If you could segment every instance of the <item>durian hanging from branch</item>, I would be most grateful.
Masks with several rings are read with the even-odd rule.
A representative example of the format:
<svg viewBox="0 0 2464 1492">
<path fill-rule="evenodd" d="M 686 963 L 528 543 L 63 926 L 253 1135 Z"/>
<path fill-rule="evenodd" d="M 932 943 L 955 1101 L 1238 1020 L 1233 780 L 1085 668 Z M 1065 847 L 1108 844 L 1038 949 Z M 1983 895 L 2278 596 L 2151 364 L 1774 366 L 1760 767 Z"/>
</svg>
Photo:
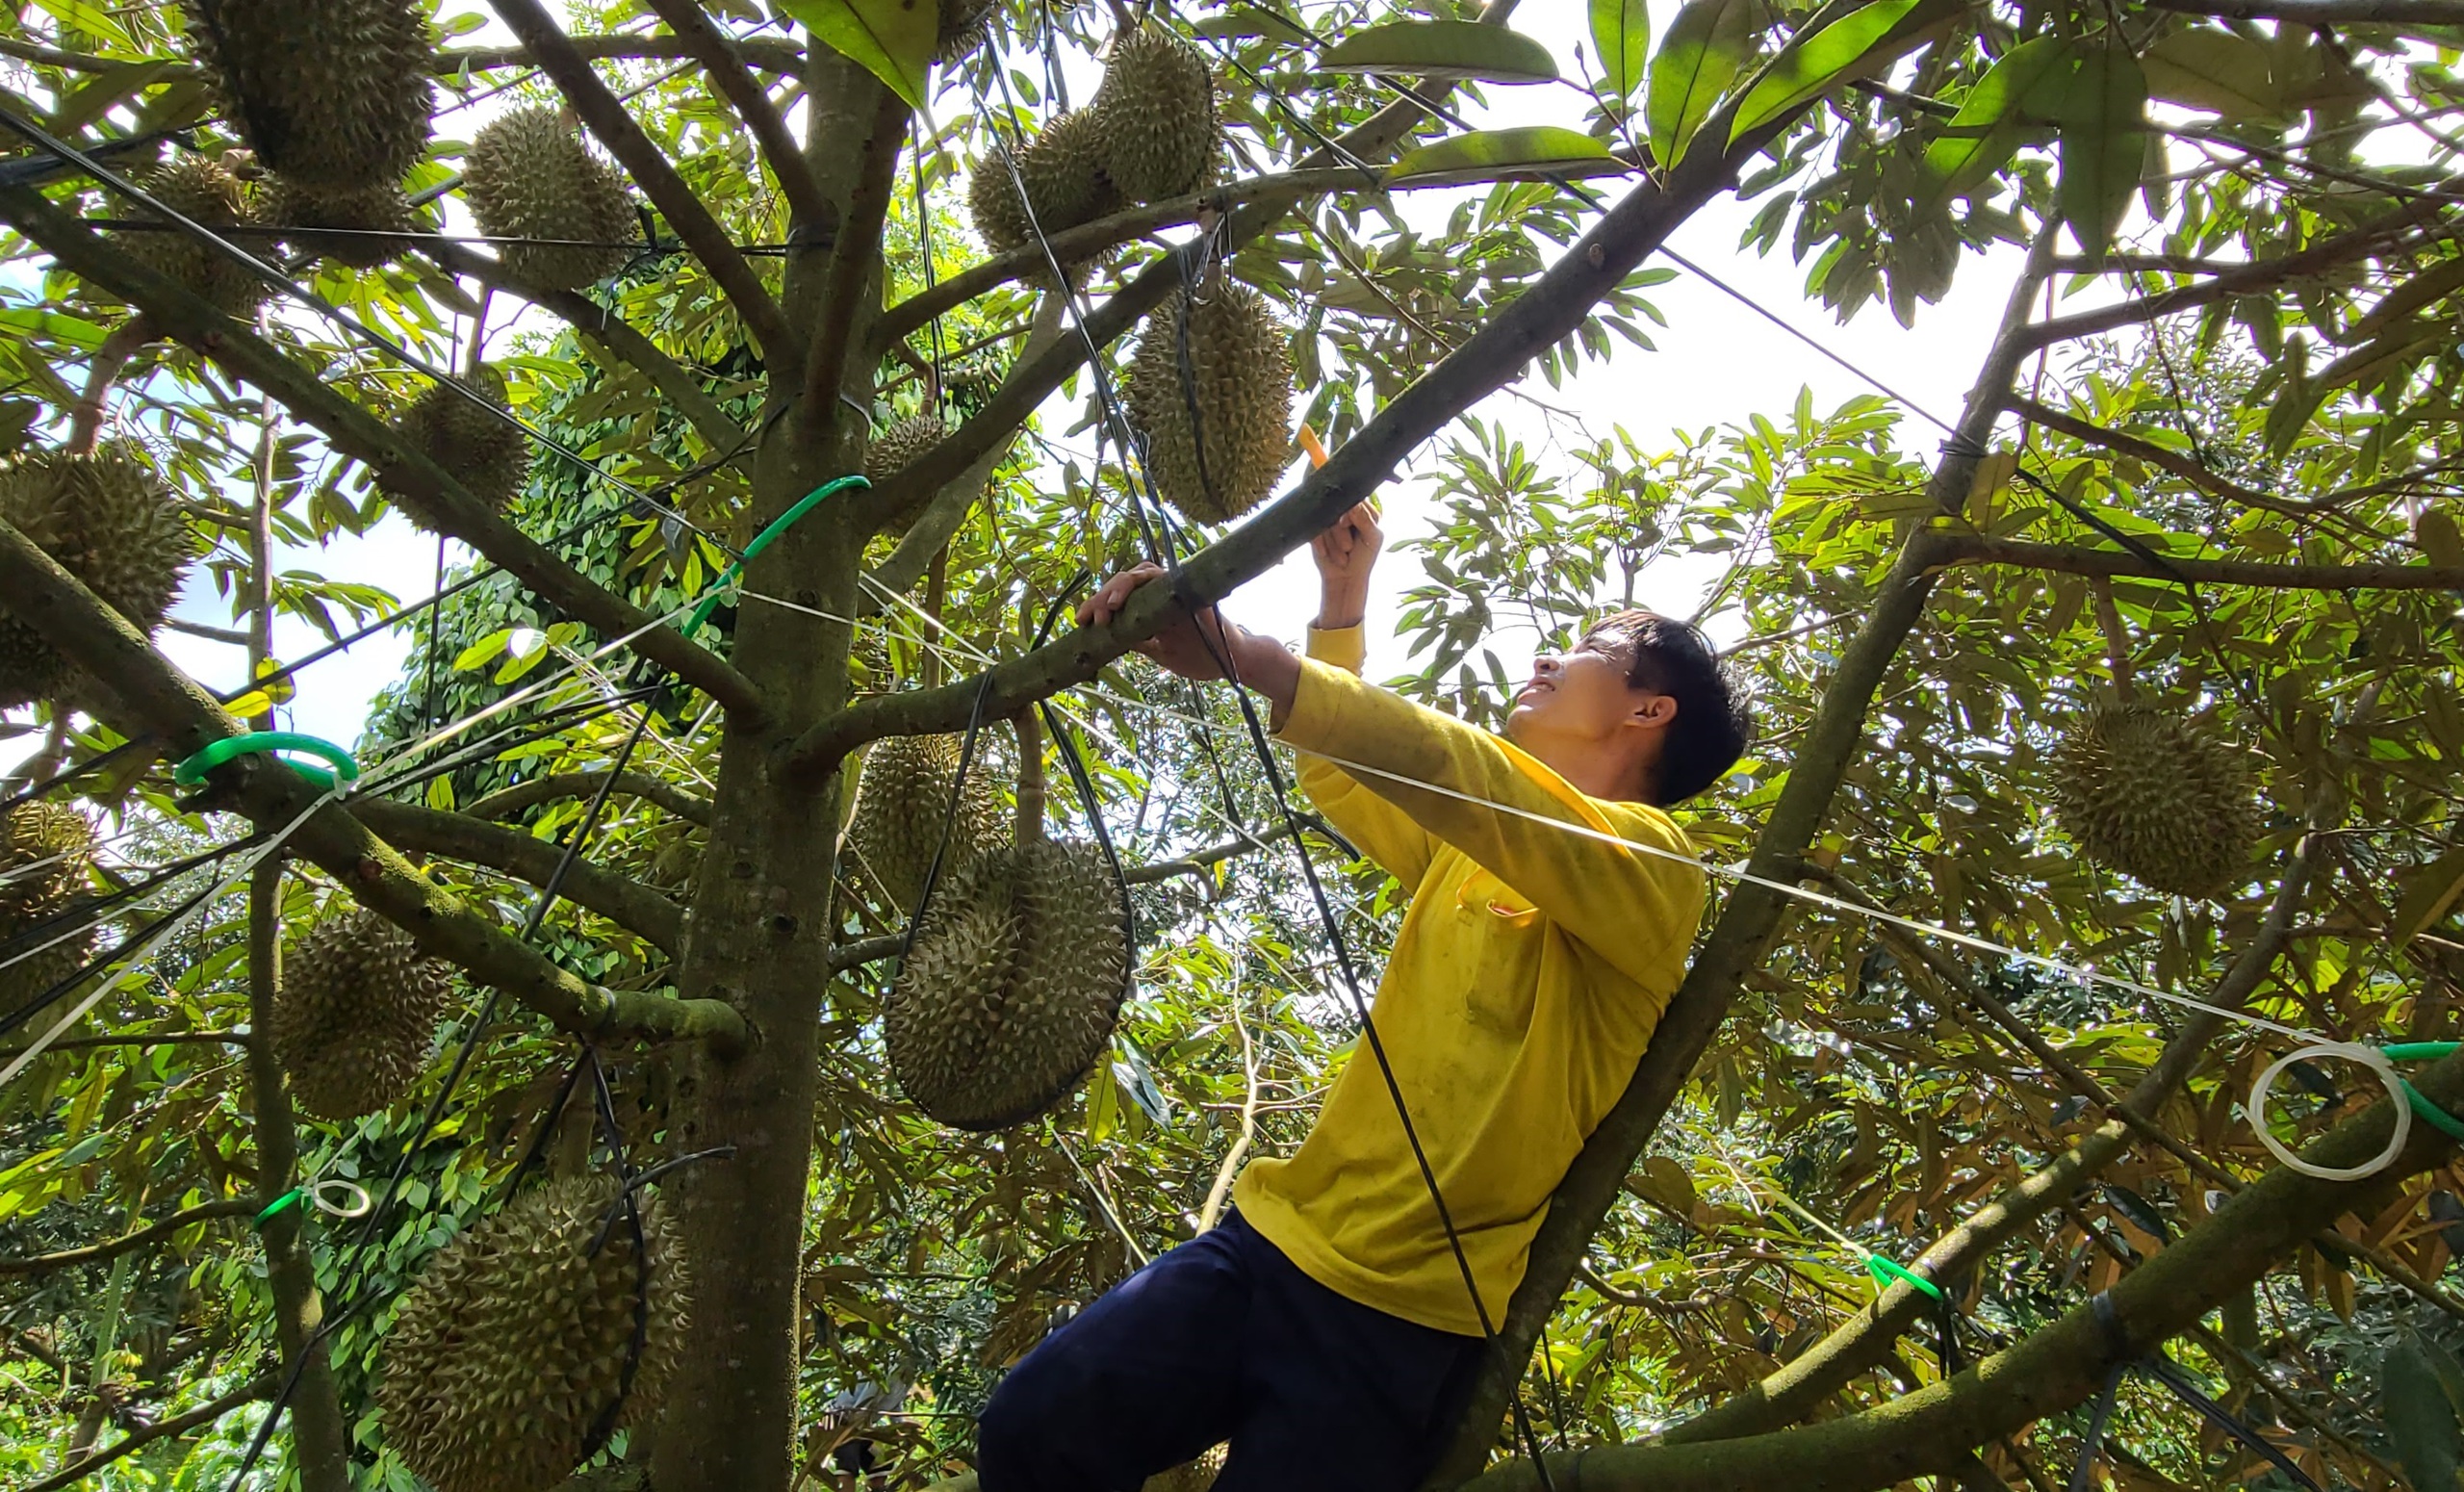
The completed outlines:
<svg viewBox="0 0 2464 1492">
<path fill-rule="evenodd" d="M 1294 454 L 1291 425 L 1294 373 L 1288 333 L 1259 293 L 1219 274 L 1194 297 L 1175 295 L 1144 321 L 1123 384 L 1129 421 L 1144 440 L 1144 464 L 1159 496 L 1194 523 L 1222 524 L 1245 513 L 1268 497 Z"/>
<path fill-rule="evenodd" d="M 86 887 L 95 840 L 90 823 L 73 807 L 34 799 L 0 813 L 0 956 L 10 960 L 0 970 L 0 1004 L 14 1009 L 44 993 L 78 970 L 90 956 L 95 933 L 68 914 Z"/>
<path fill-rule="evenodd" d="M 433 104 L 434 44 L 423 8 L 406 0 L 186 0 L 186 30 L 222 116 L 243 133 L 262 165 L 287 181 L 308 189 L 347 193 L 400 180 L 425 154 Z"/>
<path fill-rule="evenodd" d="M 505 381 L 495 366 L 482 363 L 462 381 L 487 407 L 452 386 L 432 382 L 397 420 L 395 429 L 493 510 L 500 513 L 518 493 L 529 468 L 528 435 L 501 412 L 509 410 Z M 379 487 L 392 490 L 380 477 Z"/>
<path fill-rule="evenodd" d="M 2221 894 L 2248 875 L 2250 852 L 2261 829 L 2246 749 L 2226 737 L 2212 716 L 2194 716 L 2159 707 L 2140 699 L 2128 655 L 2128 642 L 2108 580 L 2095 579 L 2096 616 L 2107 639 L 2114 697 L 2094 704 L 2067 725 L 2048 762 L 2054 816 L 2090 860 L 2127 874 L 2159 891 L 2194 896 Z"/>
<path fill-rule="evenodd" d="M 161 625 L 180 588 L 196 547 L 190 523 L 176 499 L 134 446 L 115 441 L 87 455 L 38 450 L 0 470 L 0 518 L 16 527 L 141 631 L 149 633 Z M 37 630 L 12 614 L 0 613 L 0 708 L 79 693 L 76 673 Z"/>
<path fill-rule="evenodd" d="M 421 953 L 407 933 L 364 908 L 325 919 L 286 958 L 273 1004 L 270 1035 L 294 1098 L 307 1113 L 339 1121 L 388 1107 L 408 1093 L 429 1057 L 436 1027 L 447 1012 L 451 992 L 450 965 Z"/>
<path fill-rule="evenodd" d="M 962 1130 L 990 1131 L 1021 1123 L 1050 1109 L 1072 1091 L 1111 1040 L 1131 974 L 1127 912 L 1109 858 L 1095 842 L 1046 839 L 1029 806 L 1040 803 L 1040 739 L 1021 732 L 1038 763 L 1021 773 L 1019 840 L 986 854 L 936 884 L 884 1008 L 885 1042 L 892 1069 L 910 1099 L 936 1120 Z"/>
<path fill-rule="evenodd" d="M 875 744 L 863 757 L 848 840 L 856 858 L 890 912 L 903 914 L 914 909 L 937 849 L 941 850 L 943 877 L 959 872 L 1001 841 L 1001 808 L 997 791 L 979 759 L 967 775 L 953 816 L 950 798 L 957 784 L 961 740 L 950 735 L 890 737 Z M 945 821 L 950 824 L 946 849 L 942 838 Z"/>
<path fill-rule="evenodd" d="M 969 182 L 970 213 L 979 237 L 996 253 L 1017 249 L 1037 241 L 1038 229 L 1045 238 L 1111 213 L 1122 205 L 1122 197 L 1104 168 L 1103 126 L 1091 110 L 1064 114 L 1014 152 L 1006 141 L 995 142 L 986 152 Z M 1062 270 L 1074 277 L 1081 266 L 1065 263 Z"/>
<path fill-rule="evenodd" d="M 1128 24 L 1116 36 L 1101 85 L 1091 107 L 1103 171 L 1119 193 L 1134 202 L 1152 203 L 1196 192 L 1213 177 L 1221 145 L 1213 78 L 1204 58 L 1160 24 Z"/>
<path fill-rule="evenodd" d="M 284 237 L 291 249 L 359 269 L 372 269 L 403 255 L 412 245 L 408 234 L 430 231 L 398 181 L 380 181 L 346 189 L 324 188 L 277 177 L 265 194 L 259 214 L 268 224 L 295 230 Z"/>
<path fill-rule="evenodd" d="M 529 285 L 551 290 L 578 290 L 594 284 L 622 269 L 631 257 L 637 234 L 634 212 L 622 175 L 588 150 L 576 126 L 552 108 L 537 106 L 512 110 L 481 129 L 471 142 L 463 192 L 481 232 L 491 237 L 550 242 L 502 244 L 496 250 L 507 270 Z"/>
<path fill-rule="evenodd" d="M 540 1492 L 563 1479 L 609 1431 L 649 1422 L 657 1412 L 682 1349 L 690 1310 L 691 1275 L 671 1223 L 655 1198 L 641 1197 L 638 1242 L 614 1178 L 603 1173 L 552 1181 L 522 1194 L 432 1256 L 401 1299 L 386 1337 L 379 1398 L 387 1442 L 436 1492 Z"/>
<path fill-rule="evenodd" d="M 141 204 L 131 203 L 125 210 L 132 220 L 159 222 L 161 226 L 113 230 L 110 237 L 133 258 L 226 314 L 244 318 L 266 299 L 270 290 L 262 278 L 176 224 Z M 134 183 L 170 211 L 208 229 L 223 230 L 244 226 L 252 221 L 246 184 L 223 162 L 207 156 L 184 153 L 164 165 L 136 174 Z"/>
</svg>

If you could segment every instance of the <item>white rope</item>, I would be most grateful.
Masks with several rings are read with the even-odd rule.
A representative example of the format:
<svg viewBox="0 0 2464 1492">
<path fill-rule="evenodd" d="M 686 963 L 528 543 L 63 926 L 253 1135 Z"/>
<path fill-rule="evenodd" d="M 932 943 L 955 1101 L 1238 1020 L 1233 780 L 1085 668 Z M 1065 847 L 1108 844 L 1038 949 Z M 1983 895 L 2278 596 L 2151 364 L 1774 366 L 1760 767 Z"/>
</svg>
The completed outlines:
<svg viewBox="0 0 2464 1492">
<path fill-rule="evenodd" d="M 315 800 L 272 837 L 243 855 L 217 885 L 183 913 L 159 924 L 133 947 L 118 952 L 118 966 L 92 991 L 0 1071 L 0 1087 L 4 1087 L 105 998 L 126 982 L 155 951 L 194 918 L 206 913 L 223 895 L 273 854 L 317 812 L 345 796 L 340 784 Z"/>
</svg>

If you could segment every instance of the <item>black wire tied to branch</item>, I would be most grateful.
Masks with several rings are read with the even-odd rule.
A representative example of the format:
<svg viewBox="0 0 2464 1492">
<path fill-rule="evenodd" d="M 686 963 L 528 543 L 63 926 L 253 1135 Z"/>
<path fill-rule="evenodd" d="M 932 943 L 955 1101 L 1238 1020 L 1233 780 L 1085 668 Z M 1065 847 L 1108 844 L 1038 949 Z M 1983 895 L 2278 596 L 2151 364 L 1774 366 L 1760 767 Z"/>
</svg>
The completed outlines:
<svg viewBox="0 0 2464 1492">
<path fill-rule="evenodd" d="M 2108 1292 L 2100 1292 L 2091 1299 L 2092 1312 L 2104 1334 L 2111 1364 L 2095 1402 L 2068 1486 L 2068 1492 L 2089 1492 L 2121 1381 L 2135 1369 L 2146 1375 L 2236 1441 L 2257 1454 L 2308 1492 L 2323 1492 L 2317 1481 L 2258 1431 L 2202 1391 L 2175 1365 L 2156 1351 L 2137 1354 Z"/>
</svg>

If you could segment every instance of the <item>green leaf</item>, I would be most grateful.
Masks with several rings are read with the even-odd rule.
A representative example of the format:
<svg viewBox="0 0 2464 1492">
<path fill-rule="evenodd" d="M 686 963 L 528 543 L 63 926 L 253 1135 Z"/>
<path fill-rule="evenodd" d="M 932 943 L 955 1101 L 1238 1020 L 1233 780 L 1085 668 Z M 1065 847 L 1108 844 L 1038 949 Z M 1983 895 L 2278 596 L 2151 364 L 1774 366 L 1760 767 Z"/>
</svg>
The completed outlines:
<svg viewBox="0 0 2464 1492">
<path fill-rule="evenodd" d="M 1949 198 L 1972 189 L 2001 167 L 2014 153 L 2028 116 L 2041 112 L 2048 93 L 2066 80 L 2076 62 L 2063 39 L 2046 37 L 2021 43 L 1997 60 L 1970 90 L 1941 135 L 1928 146 L 1921 165 L 1925 184 L 1915 198 L 1920 217 Z"/>
<path fill-rule="evenodd" d="M 2464 1430 L 2459 1430 L 2456 1393 L 2464 1393 L 2464 1376 L 2450 1354 L 2407 1330 L 2388 1350 L 2382 1361 L 2380 1398 L 2386 1434 L 2414 1487 L 2451 1489 L 2464 1463 Z"/>
<path fill-rule="evenodd" d="M 2272 75 L 2270 50 L 2260 43 L 2219 27 L 2195 26 L 2170 34 L 2146 51 L 2142 60 L 2148 96 L 2238 120 L 2272 118 L 2287 112 L 2281 89 Z"/>
<path fill-rule="evenodd" d="M 1643 81 L 1649 42 L 1648 0 L 1589 0 L 1589 16 L 1592 39 L 1610 96 L 1626 97 Z"/>
<path fill-rule="evenodd" d="M 2391 932 L 2391 942 L 2400 947 L 2437 924 L 2464 894 L 2464 850 L 2453 850 L 2427 865 L 2418 867 L 2402 880 L 2403 892 Z M 2425 514 L 2425 523 L 2433 514 Z"/>
<path fill-rule="evenodd" d="M 1688 0 L 1672 22 L 1651 65 L 1645 110 L 1647 138 L 1655 159 L 1664 170 L 1681 160 L 1682 150 L 1737 76 L 1754 44 L 1750 0 Z"/>
<path fill-rule="evenodd" d="M 1559 73 L 1553 58 L 1540 42 L 1504 28 L 1472 21 L 1399 21 L 1372 27 L 1349 36 L 1321 54 L 1319 71 L 1399 75 L 1520 85 L 1557 81 Z"/>
<path fill-rule="evenodd" d="M 1886 60 L 1891 53 L 1882 49 L 1905 18 L 1931 0 L 1875 0 L 1785 49 L 1748 91 L 1739 107 L 1729 137 L 1731 141 L 1785 115 L 1843 81 L 1863 65 Z"/>
<path fill-rule="evenodd" d="M 2108 46 L 2086 52 L 2061 96 L 2058 200 L 2061 215 L 2085 256 L 2099 263 L 2124 215 L 2145 161 L 2144 131 L 2145 78 L 2136 59 L 2124 48 Z"/>
<path fill-rule="evenodd" d="M 1420 178 L 1476 173 L 1476 179 L 1489 179 L 1510 173 L 1554 172 L 1595 174 L 1627 169 L 1598 139 L 1561 126 L 1534 126 L 1473 132 L 1438 141 L 1406 153 L 1388 170 L 1387 183 L 1434 185 Z"/>
<path fill-rule="evenodd" d="M 814 39 L 868 69 L 913 108 L 922 109 L 930 66 L 937 44 L 938 8 L 925 0 L 779 0 L 780 9 L 806 26 Z"/>
<path fill-rule="evenodd" d="M 501 629 L 483 637 L 461 652 L 454 660 L 452 667 L 455 672 L 472 670 L 482 666 L 505 651 L 512 637 L 512 629 Z"/>
<path fill-rule="evenodd" d="M 1191 29 L 1198 35 L 1212 39 L 1228 39 L 1254 36 L 1276 41 L 1298 44 L 1313 44 L 1316 39 L 1309 31 L 1287 17 L 1262 7 L 1243 5 L 1234 7 L 1223 15 L 1204 17 L 1194 22 Z"/>
</svg>

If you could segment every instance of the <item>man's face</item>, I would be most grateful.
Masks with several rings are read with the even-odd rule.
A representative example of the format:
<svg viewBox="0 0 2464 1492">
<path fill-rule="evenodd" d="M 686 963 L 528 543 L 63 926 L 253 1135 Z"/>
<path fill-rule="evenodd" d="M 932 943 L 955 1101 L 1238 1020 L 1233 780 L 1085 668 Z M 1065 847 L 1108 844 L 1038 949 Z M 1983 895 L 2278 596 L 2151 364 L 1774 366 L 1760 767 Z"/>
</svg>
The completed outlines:
<svg viewBox="0 0 2464 1492">
<path fill-rule="evenodd" d="M 1528 750 L 1553 742 L 1571 744 L 1603 742 L 1613 736 L 1657 696 L 1628 683 L 1633 660 L 1633 643 L 1620 632 L 1598 630 L 1582 638 L 1569 652 L 1536 657 L 1531 677 L 1516 694 L 1507 722 L 1507 734 Z"/>
</svg>

